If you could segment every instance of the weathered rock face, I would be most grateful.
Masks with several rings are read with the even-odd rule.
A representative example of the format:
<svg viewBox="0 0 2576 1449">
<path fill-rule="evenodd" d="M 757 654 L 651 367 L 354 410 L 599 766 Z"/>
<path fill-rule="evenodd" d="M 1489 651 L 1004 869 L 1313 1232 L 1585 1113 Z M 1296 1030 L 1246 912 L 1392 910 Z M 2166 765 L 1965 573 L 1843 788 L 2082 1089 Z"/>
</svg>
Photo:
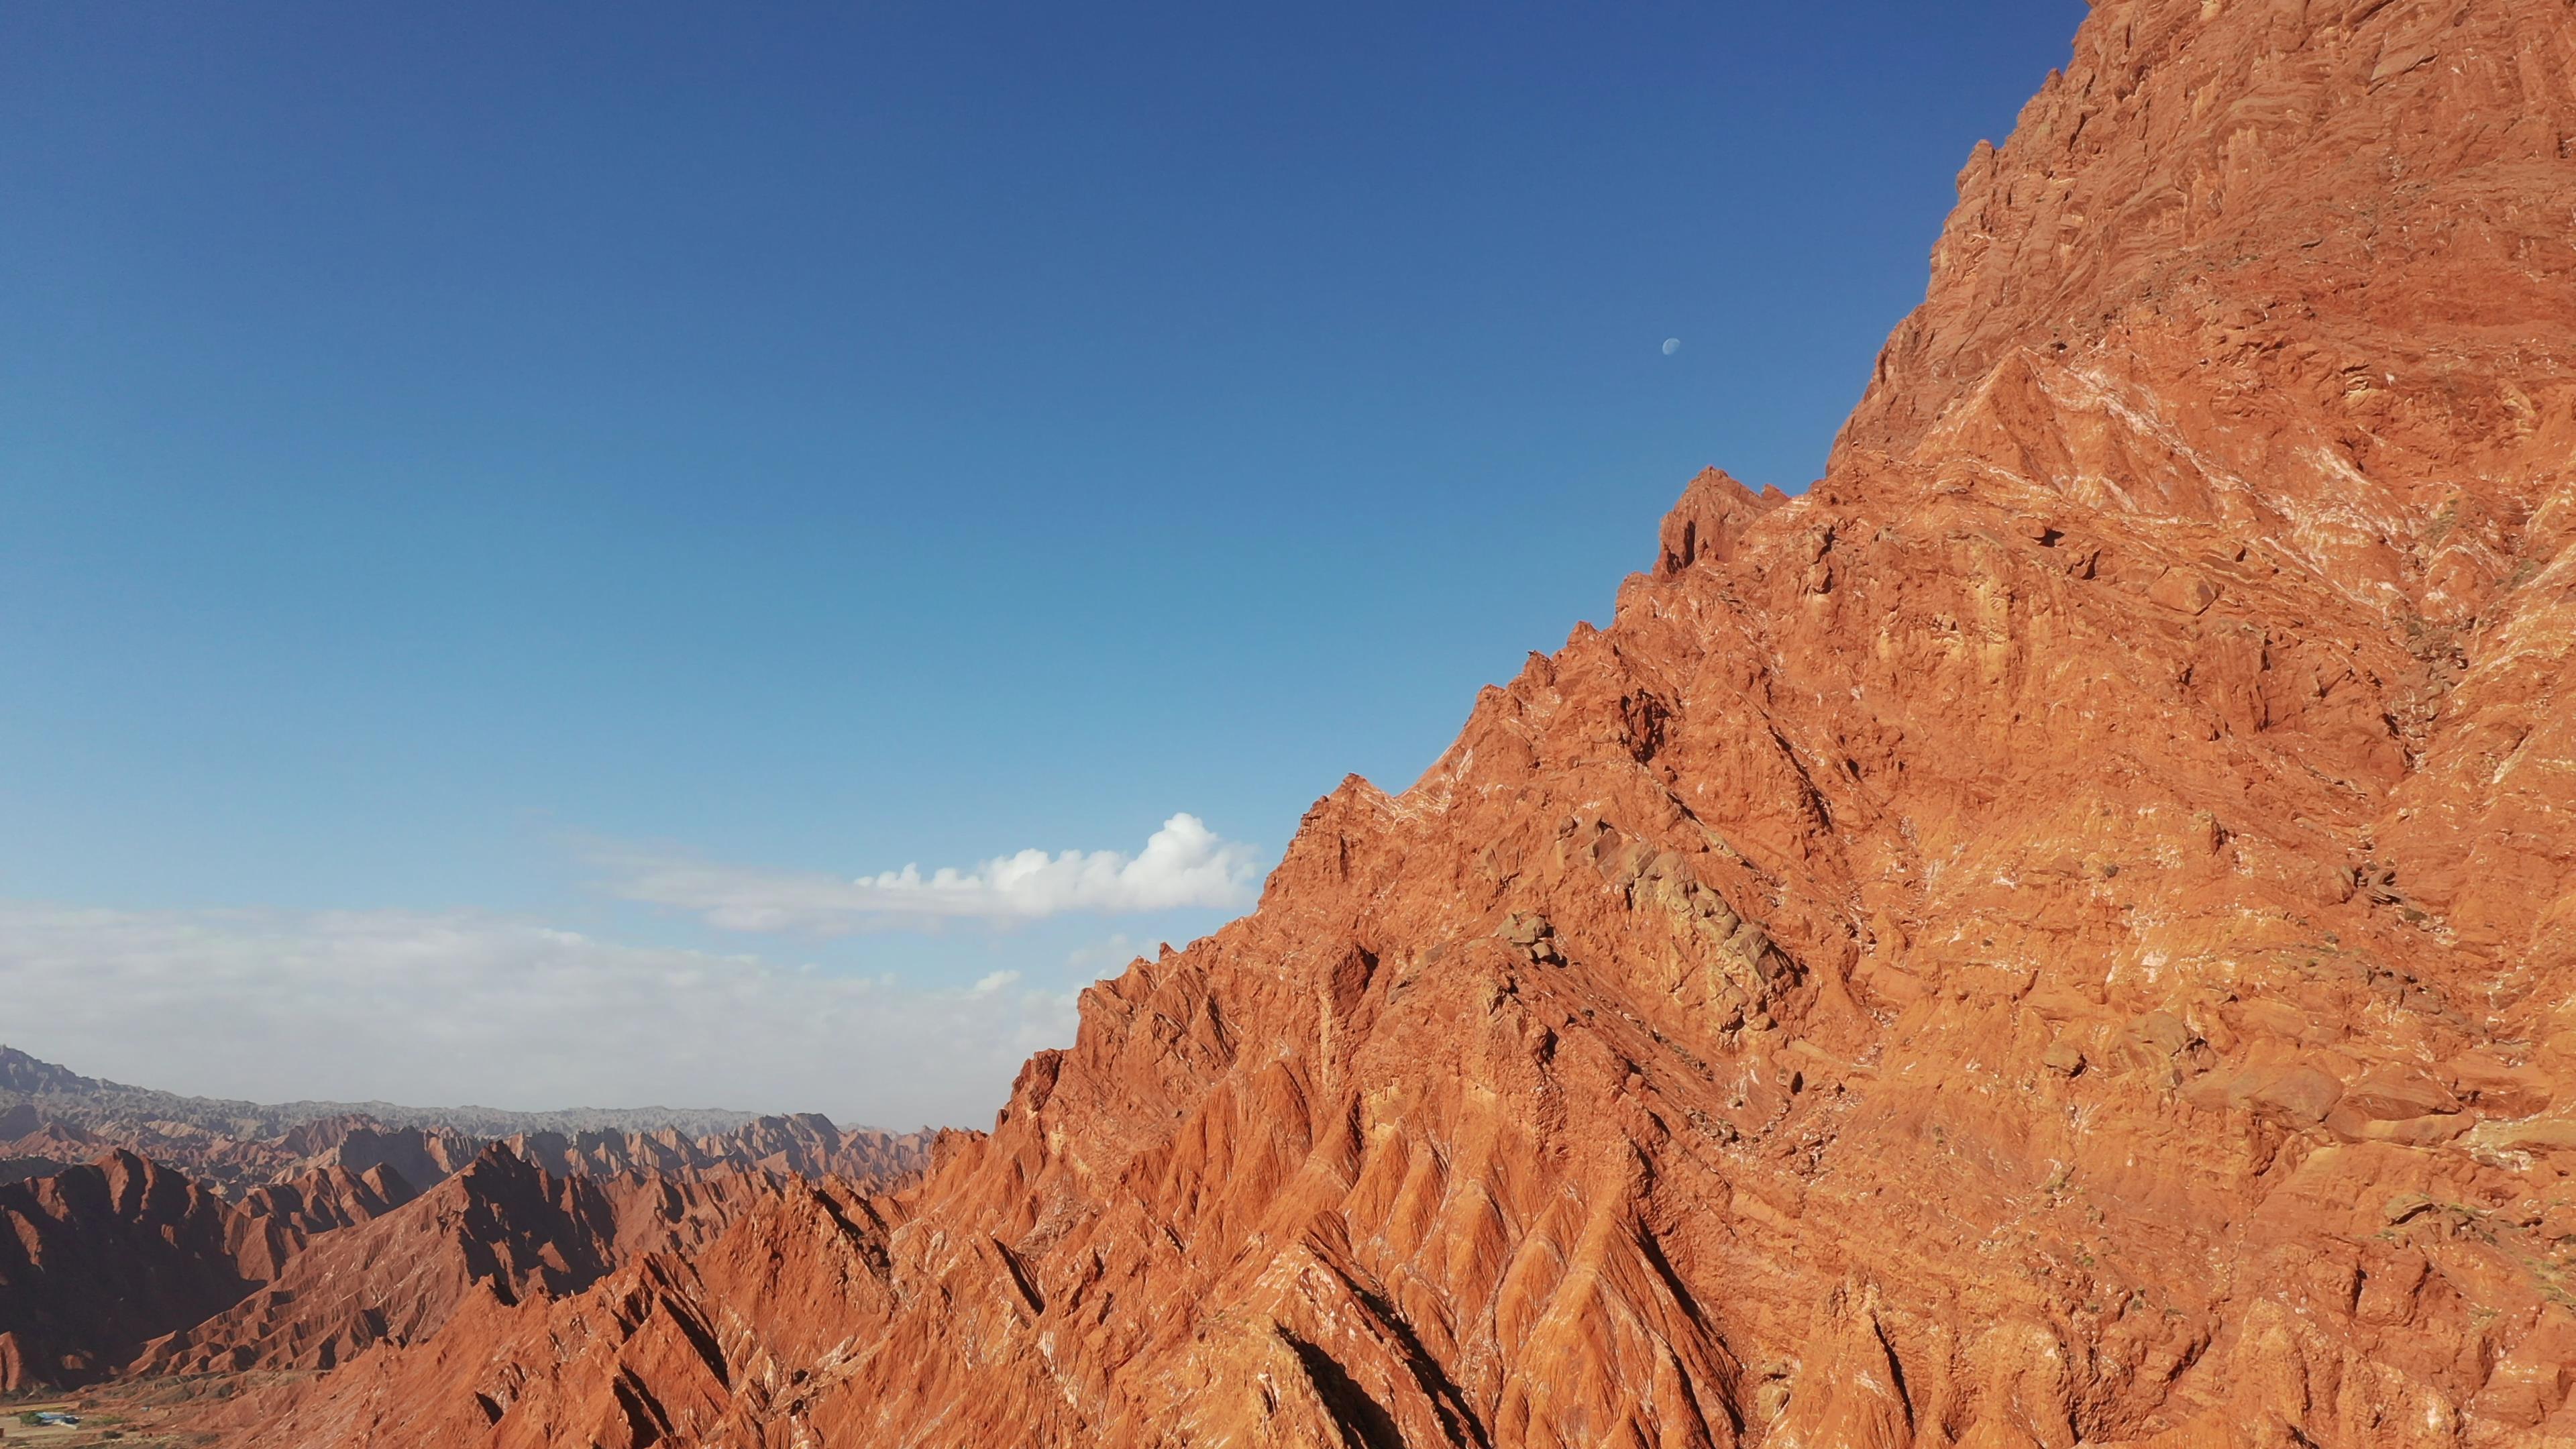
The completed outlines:
<svg viewBox="0 0 2576 1449">
<path fill-rule="evenodd" d="M 0 1188 L 0 1390 L 90 1384 L 122 1375 L 328 1368 L 370 1345 L 432 1337 L 465 1302 L 486 1297 L 502 1305 L 581 1292 L 630 1260 L 699 1246 L 757 1204 L 779 1197 L 787 1180 L 769 1172 L 704 1170 L 681 1176 L 556 1177 L 497 1144 L 424 1195 L 385 1163 L 359 1173 L 337 1163 L 227 1203 L 177 1171 L 120 1150 L 44 1178 Z"/>
<path fill-rule="evenodd" d="M 411 1182 L 389 1166 L 380 1164 L 360 1174 L 338 1165 L 309 1172 L 294 1180 L 256 1189 L 229 1215 L 226 1248 L 245 1276 L 262 1283 L 278 1277 L 285 1263 L 322 1234 L 372 1221 L 405 1206 L 418 1195 Z"/>
<path fill-rule="evenodd" d="M 232 1218 L 225 1204 L 176 1173 L 121 1151 L 47 1177 L 0 1186 L 0 1392 L 44 1383 L 80 1383 L 100 1378 L 123 1364 L 144 1341 L 225 1308 L 251 1289 L 227 1242 Z"/>
<path fill-rule="evenodd" d="M 271 1180 L 287 1180 L 306 1173 L 336 1169 L 363 1174 L 382 1166 L 419 1190 L 434 1185 L 471 1162 L 485 1147 L 485 1140 L 453 1129 L 437 1126 L 389 1128 L 362 1115 L 348 1115 L 304 1123 L 275 1139 L 275 1150 L 290 1159 L 284 1167 L 272 1169 Z"/>
<path fill-rule="evenodd" d="M 779 1183 L 765 1174 L 732 1173 L 687 1183 L 655 1178 L 556 1177 L 497 1144 L 403 1211 L 378 1213 L 293 1255 L 238 1303 L 149 1345 L 132 1367 L 144 1373 L 330 1368 L 376 1342 L 407 1343 L 432 1337 L 470 1300 L 488 1298 L 505 1305 L 578 1293 L 629 1260 L 648 1253 L 691 1247 L 717 1233 L 746 1203 L 778 1193 Z"/>
<path fill-rule="evenodd" d="M 0 1112 L 0 1184 L 51 1175 L 98 1155 L 102 1145 L 92 1136 L 78 1128 L 44 1119 L 29 1105 L 22 1103 Z"/>
<path fill-rule="evenodd" d="M 11 1231 L 0 1243 L 0 1392 L 42 1385 L 82 1385 L 125 1371 L 148 1353 L 151 1341 L 219 1315 L 271 1279 L 320 1235 L 382 1218 L 414 1199 L 412 1186 L 384 1165 L 359 1174 L 338 1165 L 253 1191 L 239 1204 L 227 1203 L 181 1173 L 118 1148 L 94 1162 L 0 1189 L 0 1218 Z"/>
<path fill-rule="evenodd" d="M 1453 750 L 1400 796 L 1351 779 L 1309 813 L 1253 916 L 1086 993 L 1077 1044 L 1031 1061 L 990 1137 L 947 1139 L 927 1180 L 892 1203 L 790 1198 L 689 1257 L 638 1261 L 576 1298 L 460 1312 L 445 1333 L 261 1400 L 249 1442 L 266 1444 L 1704 1446 L 2057 1449 L 2072 1445 L 2492 1446 L 2576 1443 L 2576 552 L 2576 6 L 2553 0 L 2104 0 L 2006 148 L 1972 160 L 1924 309 L 1900 328 L 1822 483 L 1794 502 L 1709 474 L 1691 485 L 1615 617 L 1481 698 Z"/>
<path fill-rule="evenodd" d="M 490 1293 L 467 1298 L 441 1333 L 411 1349 L 367 1353 L 329 1377 L 325 1394 L 286 1390 L 246 1396 L 203 1422 L 243 1442 L 361 1444 L 644 1445 L 722 1433 L 730 1443 L 765 1444 L 797 1404 L 849 1373 L 847 1325 L 881 1320 L 892 1308 L 882 1200 L 861 1197 L 844 1185 L 791 1180 L 750 1195 L 730 1229 L 694 1250 L 649 1252 L 587 1294 L 520 1304 Z"/>
</svg>

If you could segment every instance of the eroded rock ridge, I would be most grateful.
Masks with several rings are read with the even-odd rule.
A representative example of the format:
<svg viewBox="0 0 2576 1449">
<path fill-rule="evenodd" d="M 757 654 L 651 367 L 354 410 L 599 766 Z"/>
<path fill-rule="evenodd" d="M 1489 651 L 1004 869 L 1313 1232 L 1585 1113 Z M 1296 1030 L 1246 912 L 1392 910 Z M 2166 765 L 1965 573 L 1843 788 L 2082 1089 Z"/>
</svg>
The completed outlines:
<svg viewBox="0 0 2576 1449">
<path fill-rule="evenodd" d="M 691 1251 L 650 1251 L 568 1297 L 474 1298 L 428 1341 L 370 1348 L 331 1374 L 239 1402 L 238 1442 L 272 1445 L 1537 1446 L 2045 1449 L 2114 1444 L 2452 1448 L 2576 1444 L 2576 697 L 2576 8 L 2555 0 L 2103 0 L 2006 145 L 1970 160 L 1925 305 L 1898 330 L 1821 483 L 1794 500 L 1707 475 L 1691 484 L 1614 616 L 1481 697 L 1453 749 L 1400 795 L 1352 778 L 1311 810 L 1252 916 L 1088 991 L 1077 1043 L 1029 1062 L 991 1135 L 947 1137 L 926 1180 L 894 1199 L 783 1189 Z"/>
</svg>

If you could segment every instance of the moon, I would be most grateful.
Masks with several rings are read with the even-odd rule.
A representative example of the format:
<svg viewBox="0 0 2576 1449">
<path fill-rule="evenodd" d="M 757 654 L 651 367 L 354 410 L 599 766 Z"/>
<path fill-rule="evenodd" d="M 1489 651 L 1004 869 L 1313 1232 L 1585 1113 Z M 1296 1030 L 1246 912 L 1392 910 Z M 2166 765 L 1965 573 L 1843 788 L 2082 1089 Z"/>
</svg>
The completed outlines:
<svg viewBox="0 0 2576 1449">
<path fill-rule="evenodd" d="M 1661 350 L 1664 355 L 1670 356 L 1676 353 L 1682 345 L 1679 338 L 1668 338 L 1661 344 Z"/>
</svg>

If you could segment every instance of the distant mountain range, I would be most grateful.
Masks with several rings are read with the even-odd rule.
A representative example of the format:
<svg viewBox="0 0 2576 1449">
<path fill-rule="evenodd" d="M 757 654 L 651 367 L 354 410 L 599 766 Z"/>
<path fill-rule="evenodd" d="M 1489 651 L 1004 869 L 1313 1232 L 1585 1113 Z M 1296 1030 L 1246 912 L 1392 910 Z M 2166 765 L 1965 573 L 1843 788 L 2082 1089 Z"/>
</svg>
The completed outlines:
<svg viewBox="0 0 2576 1449">
<path fill-rule="evenodd" d="M 87 1385 L 128 1372 L 155 1374 L 325 1368 L 374 1346 L 429 1338 L 457 1311 L 577 1293 L 625 1262 L 706 1242 L 742 1215 L 805 1202 L 828 1218 L 882 1222 L 871 1196 L 910 1181 L 929 1163 L 937 1135 L 840 1128 L 820 1114 L 773 1116 L 657 1108 L 529 1113 L 311 1102 L 271 1105 L 183 1096 L 94 1079 L 0 1046 L 0 1393 Z"/>
<path fill-rule="evenodd" d="M 299 1101 L 273 1104 L 189 1096 L 88 1077 L 0 1044 L 0 1113 L 23 1104 L 52 1121 L 94 1129 L 123 1123 L 178 1123 L 230 1137 L 273 1137 L 315 1120 L 361 1115 L 387 1127 L 447 1127 L 468 1135 L 497 1138 L 522 1134 L 612 1131 L 640 1133 L 673 1130 L 691 1138 L 729 1132 L 760 1116 L 755 1112 L 714 1108 L 677 1109 L 658 1106 L 618 1109 L 581 1107 L 539 1112 L 515 1112 L 477 1106 L 422 1108 L 382 1102 Z"/>
</svg>

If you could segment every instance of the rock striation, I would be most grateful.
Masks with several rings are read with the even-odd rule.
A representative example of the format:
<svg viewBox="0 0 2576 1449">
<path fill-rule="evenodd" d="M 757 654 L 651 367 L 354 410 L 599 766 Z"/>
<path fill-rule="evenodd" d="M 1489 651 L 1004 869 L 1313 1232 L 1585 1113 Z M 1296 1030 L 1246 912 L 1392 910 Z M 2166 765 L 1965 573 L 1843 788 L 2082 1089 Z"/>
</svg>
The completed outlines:
<svg viewBox="0 0 2576 1449">
<path fill-rule="evenodd" d="M 414 1342 L 434 1336 L 468 1301 L 490 1300 L 502 1306 L 578 1293 L 630 1259 L 651 1252 L 687 1249 L 714 1235 L 749 1201 L 778 1193 L 779 1181 L 764 1174 L 711 1174 L 689 1182 L 647 1177 L 558 1177 L 497 1143 L 406 1210 L 377 1216 L 312 1246 L 266 1276 L 268 1281 L 237 1303 L 150 1344 L 130 1367 L 145 1373 L 331 1368 L 372 1344 Z"/>
<path fill-rule="evenodd" d="M 322 1234 L 379 1219 L 411 1202 L 416 1192 L 393 1168 L 379 1165 L 360 1175 L 338 1165 L 255 1190 L 239 1204 L 228 1203 L 180 1173 L 120 1149 L 93 1162 L 0 1190 L 0 1218 L 12 1231 L 0 1250 L 0 1393 L 44 1385 L 83 1385 L 105 1379 L 153 1358 L 155 1340 L 219 1316 L 270 1279 Z"/>
<path fill-rule="evenodd" d="M 1252 916 L 1087 991 L 1075 1045 L 1030 1060 L 991 1134 L 943 1137 L 926 1178 L 892 1199 L 789 1187 L 692 1252 L 645 1254 L 570 1297 L 471 1297 L 439 1333 L 234 1402 L 217 1430 L 260 1445 L 1125 1445 L 2020 1449 L 2105 1445 L 2454 1449 L 2576 1444 L 2576 149 L 2576 7 L 2563 0 L 2102 0 L 2006 145 L 1971 158 L 1923 307 L 1898 329 L 1821 482 L 1795 500 L 1706 473 L 1687 489 L 1612 619 L 1481 695 L 1450 752 L 1400 795 L 1352 777 L 1310 810 Z"/>
<path fill-rule="evenodd" d="M 126 1152 L 49 1176 L 0 1186 L 0 1393 L 38 1384 L 91 1382 L 121 1367 L 147 1340 L 219 1311 L 252 1288 L 235 1255 L 235 1217 L 223 1202 L 177 1173 Z"/>
<path fill-rule="evenodd" d="M 859 1195 L 842 1185 L 794 1180 L 754 1196 L 727 1231 L 691 1251 L 648 1252 L 587 1293 L 514 1305 L 499 1295 L 478 1295 L 461 1304 L 443 1332 L 409 1350 L 368 1352 L 327 1378 L 327 1393 L 289 1388 L 245 1395 L 199 1421 L 238 1442 L 551 1445 L 697 1442 L 710 1433 L 740 1444 L 768 1444 L 817 1392 L 864 1367 L 851 1359 L 847 1325 L 881 1319 L 893 1306 L 884 1199 Z"/>
<path fill-rule="evenodd" d="M 176 1171 L 119 1149 L 90 1164 L 0 1189 L 0 1391 L 92 1384 L 125 1375 L 327 1369 L 371 1345 L 430 1338 L 467 1302 L 488 1299 L 504 1306 L 577 1293 L 643 1255 L 686 1251 L 712 1238 L 755 1204 L 781 1195 L 789 1178 L 763 1171 L 704 1168 L 682 1175 L 557 1176 L 498 1143 L 424 1193 L 389 1165 L 317 1168 L 229 1203 Z"/>
</svg>

